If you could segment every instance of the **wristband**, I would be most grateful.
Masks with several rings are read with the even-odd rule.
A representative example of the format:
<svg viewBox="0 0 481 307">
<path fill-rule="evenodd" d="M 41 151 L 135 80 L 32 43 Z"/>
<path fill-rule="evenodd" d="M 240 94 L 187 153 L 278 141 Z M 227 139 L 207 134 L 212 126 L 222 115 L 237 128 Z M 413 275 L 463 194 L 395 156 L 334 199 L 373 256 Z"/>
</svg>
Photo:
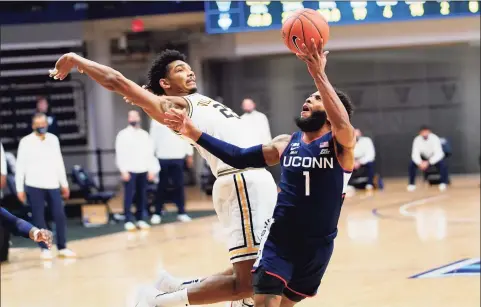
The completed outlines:
<svg viewBox="0 0 481 307">
<path fill-rule="evenodd" d="M 38 236 L 40 232 L 40 229 L 36 229 L 33 234 L 33 239 L 36 240 L 37 240 Z"/>
</svg>

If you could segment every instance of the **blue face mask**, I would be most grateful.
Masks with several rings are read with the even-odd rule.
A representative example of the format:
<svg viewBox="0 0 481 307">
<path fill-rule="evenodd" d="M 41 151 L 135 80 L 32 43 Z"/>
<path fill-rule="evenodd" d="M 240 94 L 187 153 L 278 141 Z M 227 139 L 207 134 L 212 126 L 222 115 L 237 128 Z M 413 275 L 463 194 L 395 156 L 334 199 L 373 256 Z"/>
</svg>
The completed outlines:
<svg viewBox="0 0 481 307">
<path fill-rule="evenodd" d="M 46 134 L 48 129 L 47 127 L 38 127 L 34 130 L 38 133 L 41 134 Z"/>
<path fill-rule="evenodd" d="M 138 126 L 139 122 L 137 121 L 130 121 L 129 124 L 133 127 L 134 127 Z"/>
</svg>

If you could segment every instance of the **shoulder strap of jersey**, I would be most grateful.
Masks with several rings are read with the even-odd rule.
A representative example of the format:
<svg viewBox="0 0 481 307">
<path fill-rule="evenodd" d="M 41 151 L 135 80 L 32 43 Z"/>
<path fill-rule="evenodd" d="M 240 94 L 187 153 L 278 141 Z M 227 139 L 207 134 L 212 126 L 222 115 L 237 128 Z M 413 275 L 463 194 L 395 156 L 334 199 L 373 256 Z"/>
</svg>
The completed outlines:
<svg viewBox="0 0 481 307">
<path fill-rule="evenodd" d="M 194 107 L 196 100 L 198 100 L 197 96 L 198 94 L 194 93 L 196 94 L 192 94 L 182 97 L 186 100 L 187 104 L 187 115 L 190 117 L 192 117 L 192 112 L 193 114 Z"/>
<path fill-rule="evenodd" d="M 290 139 L 288 143 L 284 149 L 281 155 L 281 157 L 285 155 L 286 151 L 290 148 L 291 144 L 292 143 L 299 142 L 298 137 L 299 139 L 300 131 L 297 131 L 292 134 Z"/>
<path fill-rule="evenodd" d="M 212 99 L 206 96 L 202 95 L 198 93 L 188 95 L 184 97 L 188 104 L 188 112 L 189 117 L 192 117 L 192 114 L 197 107 L 207 106 L 216 102 Z"/>
<path fill-rule="evenodd" d="M 291 136 L 290 143 L 295 142 L 300 142 L 300 138 L 302 137 L 302 133 L 301 131 L 298 131 L 294 132 Z"/>
</svg>

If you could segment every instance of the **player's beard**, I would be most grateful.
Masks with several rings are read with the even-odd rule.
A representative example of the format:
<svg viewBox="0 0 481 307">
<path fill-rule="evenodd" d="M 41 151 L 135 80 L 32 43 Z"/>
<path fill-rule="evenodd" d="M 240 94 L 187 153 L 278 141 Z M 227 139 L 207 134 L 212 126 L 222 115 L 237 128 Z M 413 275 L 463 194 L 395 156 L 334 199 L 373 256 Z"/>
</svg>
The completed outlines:
<svg viewBox="0 0 481 307">
<path fill-rule="evenodd" d="M 305 118 L 300 117 L 300 116 L 295 119 L 295 122 L 298 128 L 303 132 L 314 132 L 320 130 L 321 128 L 325 123 L 327 119 L 327 115 L 325 111 L 313 111 L 309 117 Z"/>
<path fill-rule="evenodd" d="M 196 87 L 189 90 L 189 95 L 192 94 L 196 93 L 197 92 L 197 88 Z"/>
</svg>

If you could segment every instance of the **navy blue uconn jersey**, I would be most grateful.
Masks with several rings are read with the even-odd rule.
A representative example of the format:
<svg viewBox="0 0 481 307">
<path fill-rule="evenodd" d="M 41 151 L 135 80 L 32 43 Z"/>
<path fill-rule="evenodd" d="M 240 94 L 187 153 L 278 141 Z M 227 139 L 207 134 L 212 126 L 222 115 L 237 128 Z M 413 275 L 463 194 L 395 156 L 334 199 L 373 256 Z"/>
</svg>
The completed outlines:
<svg viewBox="0 0 481 307">
<path fill-rule="evenodd" d="M 316 294 L 333 252 L 334 245 L 333 241 L 337 234 L 337 226 L 344 197 L 344 190 L 352 173 L 344 171 L 337 160 L 335 146 L 338 152 L 343 148 L 335 144 L 331 131 L 307 145 L 302 139 L 302 132 L 297 132 L 292 135 L 291 140 L 281 156 L 281 180 L 279 185 L 280 189 L 272 220 L 268 221 L 263 235 L 258 258 L 253 267 L 254 278 L 252 283 L 256 294 L 265 294 L 284 295 L 292 301 L 298 302 L 305 298 Z"/>
<path fill-rule="evenodd" d="M 320 238 L 331 234 L 336 231 L 339 217 L 344 197 L 344 190 L 350 177 L 351 173 L 343 170 L 338 161 L 335 148 L 337 145 L 337 151 L 341 151 L 342 147 L 336 144 L 330 132 L 308 144 L 302 140 L 302 132 L 293 133 L 291 140 L 281 156 L 280 162 L 281 166 L 281 178 L 279 186 L 281 190 L 278 195 L 278 201 L 273 216 L 275 220 L 289 227 L 291 232 L 301 232 L 303 237 L 310 239 Z"/>
</svg>

